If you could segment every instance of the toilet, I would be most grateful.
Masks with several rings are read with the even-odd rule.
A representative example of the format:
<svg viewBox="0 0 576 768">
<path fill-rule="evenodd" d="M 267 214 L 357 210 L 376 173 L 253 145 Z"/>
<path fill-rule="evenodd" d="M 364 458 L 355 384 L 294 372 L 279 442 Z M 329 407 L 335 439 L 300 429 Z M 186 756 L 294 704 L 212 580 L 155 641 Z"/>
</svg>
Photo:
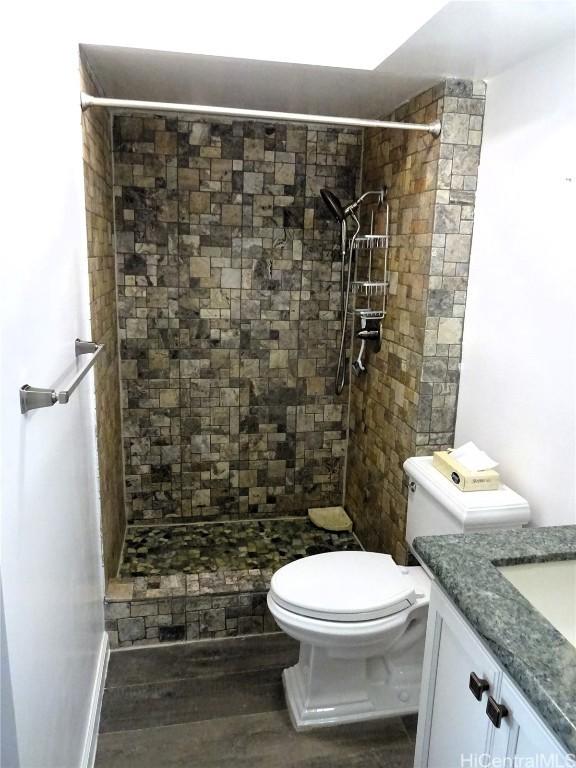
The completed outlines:
<svg viewBox="0 0 576 768">
<path fill-rule="evenodd" d="M 418 707 L 430 585 L 430 579 L 420 566 L 398 566 L 390 555 L 363 551 L 340 551 L 309 556 L 287 564 L 274 573 L 267 599 L 269 609 L 279 627 L 288 635 L 301 642 L 298 664 L 283 671 L 284 689 L 290 717 L 296 730 L 415 713 Z M 407 460 L 403 466 L 410 480 L 407 516 L 407 540 L 409 547 L 416 536 L 456 533 L 466 533 L 518 528 L 528 523 L 530 516 L 529 506 L 523 498 L 505 485 L 494 491 L 462 492 L 432 467 L 432 458 L 415 457 Z"/>
</svg>

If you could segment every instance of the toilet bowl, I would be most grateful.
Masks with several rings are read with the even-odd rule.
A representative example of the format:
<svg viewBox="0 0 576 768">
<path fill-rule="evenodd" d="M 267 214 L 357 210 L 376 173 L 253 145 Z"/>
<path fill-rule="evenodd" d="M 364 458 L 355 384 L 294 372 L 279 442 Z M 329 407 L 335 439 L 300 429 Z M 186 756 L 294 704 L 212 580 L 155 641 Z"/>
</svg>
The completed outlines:
<svg viewBox="0 0 576 768">
<path fill-rule="evenodd" d="M 310 556 L 286 565 L 273 575 L 267 605 L 280 628 L 300 643 L 299 662 L 283 672 L 283 680 L 288 708 L 294 727 L 298 730 L 313 726 L 330 725 L 417 712 L 430 585 L 429 579 L 420 567 L 398 567 L 389 555 L 359 551 L 344 551 Z"/>
</svg>

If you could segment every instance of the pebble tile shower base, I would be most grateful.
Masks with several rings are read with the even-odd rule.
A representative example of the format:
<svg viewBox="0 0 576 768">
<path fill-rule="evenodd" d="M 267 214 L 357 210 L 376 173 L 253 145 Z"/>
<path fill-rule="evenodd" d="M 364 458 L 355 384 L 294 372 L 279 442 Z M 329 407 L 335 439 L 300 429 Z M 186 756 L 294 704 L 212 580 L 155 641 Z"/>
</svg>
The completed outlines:
<svg viewBox="0 0 576 768">
<path fill-rule="evenodd" d="M 356 549 L 358 544 L 351 533 L 333 533 L 316 528 L 305 519 L 267 520 L 237 523 L 216 523 L 163 526 L 132 526 L 128 529 L 120 575 L 127 577 L 168 575 L 180 573 L 187 574 L 206 572 L 259 569 L 273 571 L 291 560 L 336 549 Z"/>
</svg>

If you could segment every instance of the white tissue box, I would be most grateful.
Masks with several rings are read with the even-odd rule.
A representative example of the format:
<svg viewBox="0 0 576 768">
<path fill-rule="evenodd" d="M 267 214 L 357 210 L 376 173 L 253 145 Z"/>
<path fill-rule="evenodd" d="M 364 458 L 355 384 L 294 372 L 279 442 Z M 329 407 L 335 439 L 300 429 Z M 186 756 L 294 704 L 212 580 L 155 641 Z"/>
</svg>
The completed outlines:
<svg viewBox="0 0 576 768">
<path fill-rule="evenodd" d="M 473 471 L 465 467 L 452 457 L 450 451 L 438 451 L 433 453 L 433 465 L 439 472 L 450 480 L 454 486 L 463 491 L 499 490 L 500 485 L 500 474 L 494 469 L 477 470 Z"/>
</svg>

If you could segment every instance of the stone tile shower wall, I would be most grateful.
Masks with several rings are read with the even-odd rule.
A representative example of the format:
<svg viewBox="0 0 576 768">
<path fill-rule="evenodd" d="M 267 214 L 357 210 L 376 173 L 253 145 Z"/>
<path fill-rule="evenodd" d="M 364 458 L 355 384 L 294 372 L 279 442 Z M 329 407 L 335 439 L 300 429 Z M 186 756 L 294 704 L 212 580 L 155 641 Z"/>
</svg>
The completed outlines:
<svg viewBox="0 0 576 768">
<path fill-rule="evenodd" d="M 378 188 L 383 182 L 388 186 L 391 218 L 390 286 L 387 316 L 384 321 L 381 351 L 369 353 L 367 377 L 353 382 L 352 388 L 346 505 L 356 524 L 356 531 L 366 548 L 390 552 L 399 563 L 406 560 L 405 534 L 408 485 L 401 465 L 410 455 L 424 455 L 453 444 L 464 316 L 485 94 L 485 84 L 451 79 L 423 93 L 395 111 L 391 119 L 426 122 L 441 118 L 443 127 L 440 138 L 398 131 L 366 130 L 363 163 L 363 189 Z"/>
<path fill-rule="evenodd" d="M 120 396 L 114 243 L 113 238 L 113 202 L 111 134 L 110 117 L 105 109 L 92 109 L 82 114 L 84 168 L 91 325 L 92 339 L 106 346 L 94 370 L 97 418 L 97 438 L 104 570 L 107 579 L 116 575 L 120 559 L 126 524 L 123 493 L 124 487 L 122 455 Z M 81 61 L 82 90 L 98 95 L 98 88 L 86 65 Z"/>
<path fill-rule="evenodd" d="M 333 394 L 339 326 L 339 272 L 337 227 L 328 219 L 319 199 L 319 189 L 326 185 L 347 201 L 356 195 L 362 137 L 359 131 L 234 121 L 191 121 L 174 117 L 127 115 L 114 118 L 115 199 L 127 518 L 131 521 L 157 521 L 279 515 L 304 512 L 309 505 L 340 503 L 346 420 L 345 400 Z"/>
</svg>

